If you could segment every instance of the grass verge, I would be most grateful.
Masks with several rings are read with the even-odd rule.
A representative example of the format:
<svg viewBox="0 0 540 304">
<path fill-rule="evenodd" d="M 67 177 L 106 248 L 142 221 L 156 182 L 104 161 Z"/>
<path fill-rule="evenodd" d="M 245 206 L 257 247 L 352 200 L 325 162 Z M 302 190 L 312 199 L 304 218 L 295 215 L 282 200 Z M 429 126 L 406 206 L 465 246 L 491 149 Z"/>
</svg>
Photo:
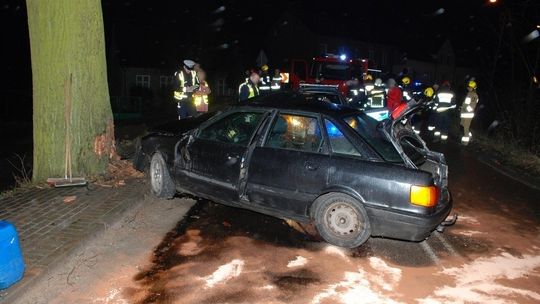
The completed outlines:
<svg viewBox="0 0 540 304">
<path fill-rule="evenodd" d="M 481 151 L 492 155 L 503 165 L 508 165 L 529 175 L 536 176 L 540 176 L 540 157 L 529 151 L 521 147 L 516 143 L 510 142 L 500 139 L 494 139 L 479 135 L 474 138 L 474 146 Z"/>
</svg>

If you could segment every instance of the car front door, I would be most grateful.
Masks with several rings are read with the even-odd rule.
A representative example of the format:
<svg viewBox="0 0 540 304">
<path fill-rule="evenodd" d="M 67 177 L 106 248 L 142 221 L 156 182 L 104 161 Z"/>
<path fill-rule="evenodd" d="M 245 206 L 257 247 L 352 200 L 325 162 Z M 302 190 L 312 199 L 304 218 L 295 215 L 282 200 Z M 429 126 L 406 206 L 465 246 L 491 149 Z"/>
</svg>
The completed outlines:
<svg viewBox="0 0 540 304">
<path fill-rule="evenodd" d="M 328 173 L 329 157 L 324 144 L 321 129 L 321 123 L 318 116 L 298 114 L 278 113 L 266 137 L 264 144 L 255 148 L 251 157 L 248 172 L 246 194 L 251 203 L 267 208 L 276 209 L 283 212 L 301 215 L 305 215 L 307 205 L 313 201 L 326 186 Z"/>
<path fill-rule="evenodd" d="M 264 115 L 264 111 L 241 111 L 228 114 L 222 118 L 212 122 L 195 133 L 194 140 L 187 147 L 189 158 L 188 172 L 183 173 L 189 175 L 189 187 L 195 194 L 203 195 L 218 201 L 236 201 L 238 197 L 238 182 L 241 169 L 245 160 L 247 148 L 255 131 L 258 127 Z"/>
</svg>

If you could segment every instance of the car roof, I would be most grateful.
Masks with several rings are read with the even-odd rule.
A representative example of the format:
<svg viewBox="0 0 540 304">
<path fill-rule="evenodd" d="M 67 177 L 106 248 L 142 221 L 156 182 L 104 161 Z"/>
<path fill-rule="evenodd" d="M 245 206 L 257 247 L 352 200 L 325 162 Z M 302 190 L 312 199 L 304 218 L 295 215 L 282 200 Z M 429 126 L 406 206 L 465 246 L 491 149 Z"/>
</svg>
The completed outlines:
<svg viewBox="0 0 540 304">
<path fill-rule="evenodd" d="M 352 114 L 359 113 L 362 112 L 356 109 L 323 101 L 307 100 L 303 94 L 298 92 L 280 92 L 258 97 L 251 99 L 245 104 L 242 106 L 265 108 L 269 108 L 283 110 L 301 111 L 325 114 L 334 117 L 340 117 L 347 114 Z"/>
<path fill-rule="evenodd" d="M 301 84 L 299 89 L 298 90 L 299 92 L 304 93 L 321 93 L 336 94 L 340 94 L 339 90 L 338 90 L 337 86 L 325 85 L 312 85 L 308 84 L 308 85 Z"/>
</svg>

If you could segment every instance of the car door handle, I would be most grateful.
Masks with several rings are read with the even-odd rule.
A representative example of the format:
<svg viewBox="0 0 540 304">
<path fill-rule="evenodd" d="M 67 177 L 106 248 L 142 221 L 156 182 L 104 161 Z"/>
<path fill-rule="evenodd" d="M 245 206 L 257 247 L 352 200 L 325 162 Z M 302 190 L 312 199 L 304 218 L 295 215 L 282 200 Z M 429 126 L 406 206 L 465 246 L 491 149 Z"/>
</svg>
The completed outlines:
<svg viewBox="0 0 540 304">
<path fill-rule="evenodd" d="M 314 171 L 318 169 L 318 165 L 312 162 L 305 162 L 305 167 L 307 170 Z"/>
</svg>

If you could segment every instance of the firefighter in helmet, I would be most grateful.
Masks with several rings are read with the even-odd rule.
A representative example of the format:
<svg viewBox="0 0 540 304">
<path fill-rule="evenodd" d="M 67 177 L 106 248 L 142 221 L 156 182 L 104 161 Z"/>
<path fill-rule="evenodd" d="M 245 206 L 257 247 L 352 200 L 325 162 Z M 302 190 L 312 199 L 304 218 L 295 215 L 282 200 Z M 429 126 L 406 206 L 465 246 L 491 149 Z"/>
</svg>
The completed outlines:
<svg viewBox="0 0 540 304">
<path fill-rule="evenodd" d="M 411 80 L 412 79 L 408 76 L 403 76 L 401 79 L 401 84 L 400 86 L 402 90 L 403 94 L 403 100 L 407 103 L 411 101 L 412 99 Z"/>
<path fill-rule="evenodd" d="M 426 125 L 429 120 L 430 110 L 428 106 L 418 113 L 414 114 L 414 115 L 411 119 L 412 130 L 413 129 L 415 133 L 419 134 L 423 131 L 425 132 Z M 417 97 L 419 103 L 429 103 L 434 100 L 435 90 L 430 85 L 423 90 L 422 95 Z"/>
<path fill-rule="evenodd" d="M 275 68 L 277 69 L 274 70 L 274 75 L 272 76 L 271 83 L 271 90 L 273 91 L 277 91 L 281 90 L 281 84 L 283 80 L 280 69 Z"/>
<path fill-rule="evenodd" d="M 194 69 L 196 63 L 193 61 L 188 59 L 183 61 L 183 66 L 181 70 L 175 73 L 175 90 L 173 93 L 174 100 L 177 102 L 178 119 L 194 116 L 196 112 L 192 97 L 193 93 L 198 87 L 199 83 L 197 75 Z"/>
<path fill-rule="evenodd" d="M 449 81 L 444 81 L 441 87 L 437 92 L 436 107 L 434 114 L 435 116 L 435 130 L 434 135 L 436 139 L 439 139 L 444 142 L 448 139 L 448 134 L 453 113 L 456 106 L 454 95 L 454 93 L 451 89 Z"/>
<path fill-rule="evenodd" d="M 371 74 L 366 74 L 364 77 L 364 88 L 366 92 L 366 94 L 370 94 L 368 93 L 374 88 L 373 77 Z"/>
<path fill-rule="evenodd" d="M 433 139 L 435 137 L 434 133 L 436 132 L 436 123 L 437 125 L 436 118 L 437 98 L 437 94 L 439 87 L 438 83 L 434 83 L 431 87 L 433 90 L 433 95 L 431 98 L 432 103 L 431 104 L 427 113 L 428 119 L 427 118 L 428 125 L 427 129 L 429 134 Z"/>
<path fill-rule="evenodd" d="M 472 79 L 468 82 L 467 89 L 468 92 L 462 105 L 460 113 L 461 125 L 463 128 L 463 135 L 460 142 L 464 145 L 468 144 L 472 138 L 472 134 L 470 131 L 470 127 L 474 114 L 476 106 L 479 100 L 478 94 L 476 93 L 477 85 L 474 79 Z"/>
<path fill-rule="evenodd" d="M 384 103 L 385 97 L 385 90 L 384 85 L 382 81 L 382 79 L 378 78 L 374 81 L 373 87 L 368 93 L 368 103 L 370 108 L 381 108 L 385 107 Z"/>
<path fill-rule="evenodd" d="M 261 95 L 269 93 L 271 89 L 271 77 L 269 74 L 269 66 L 265 64 L 261 67 L 259 76 L 260 78 L 259 82 L 258 87 L 260 91 Z"/>
<path fill-rule="evenodd" d="M 259 95 L 259 91 L 258 84 L 260 80 L 260 78 L 257 72 L 255 71 L 251 71 L 249 78 L 246 82 L 242 83 L 239 87 L 239 100 L 240 102 L 244 102 L 250 99 Z"/>
</svg>

